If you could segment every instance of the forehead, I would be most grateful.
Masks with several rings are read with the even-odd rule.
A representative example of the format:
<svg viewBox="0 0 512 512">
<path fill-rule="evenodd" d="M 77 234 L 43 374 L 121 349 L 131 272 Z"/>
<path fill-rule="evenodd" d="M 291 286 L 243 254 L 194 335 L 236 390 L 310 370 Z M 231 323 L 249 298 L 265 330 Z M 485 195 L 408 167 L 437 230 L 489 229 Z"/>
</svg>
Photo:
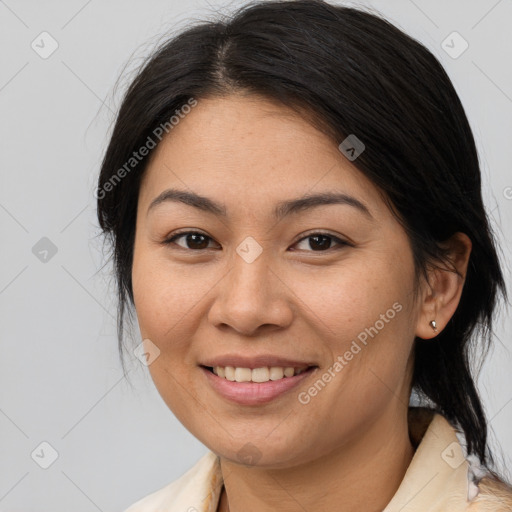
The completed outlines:
<svg viewBox="0 0 512 512">
<path fill-rule="evenodd" d="M 202 99 L 170 130 L 154 151 L 145 173 L 141 189 L 141 200 L 149 201 L 167 187 L 189 188 L 198 193 L 211 196 L 215 190 L 215 196 L 254 203 L 272 199 L 295 197 L 314 192 L 333 190 L 364 196 L 367 202 L 375 203 L 382 201 L 375 186 L 342 154 L 333 140 L 292 109 L 259 96 L 230 96 L 226 97 Z"/>
</svg>

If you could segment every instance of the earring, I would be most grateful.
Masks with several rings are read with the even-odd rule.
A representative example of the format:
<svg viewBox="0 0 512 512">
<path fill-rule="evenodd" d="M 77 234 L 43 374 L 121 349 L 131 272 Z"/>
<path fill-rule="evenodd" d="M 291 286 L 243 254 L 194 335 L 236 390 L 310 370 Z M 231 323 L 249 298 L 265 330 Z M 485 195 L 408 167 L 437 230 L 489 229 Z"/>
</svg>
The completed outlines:
<svg viewBox="0 0 512 512">
<path fill-rule="evenodd" d="M 437 325 L 435 320 L 431 320 L 429 324 L 432 328 L 434 332 L 437 332 L 438 328 L 437 330 Z"/>
</svg>

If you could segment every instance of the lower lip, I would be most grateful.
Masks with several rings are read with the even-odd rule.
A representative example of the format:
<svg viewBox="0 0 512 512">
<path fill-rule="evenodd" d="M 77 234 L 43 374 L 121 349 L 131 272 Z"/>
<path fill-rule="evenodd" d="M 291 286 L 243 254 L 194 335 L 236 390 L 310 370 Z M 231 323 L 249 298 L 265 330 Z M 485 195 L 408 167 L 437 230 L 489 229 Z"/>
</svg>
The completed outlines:
<svg viewBox="0 0 512 512">
<path fill-rule="evenodd" d="M 222 396 L 241 405 L 257 405 L 269 402 L 288 391 L 292 389 L 313 373 L 316 367 L 312 367 L 298 375 L 287 377 L 273 381 L 272 380 L 262 383 L 230 381 L 216 375 L 205 367 L 201 367 L 202 370 L 212 387 Z"/>
</svg>

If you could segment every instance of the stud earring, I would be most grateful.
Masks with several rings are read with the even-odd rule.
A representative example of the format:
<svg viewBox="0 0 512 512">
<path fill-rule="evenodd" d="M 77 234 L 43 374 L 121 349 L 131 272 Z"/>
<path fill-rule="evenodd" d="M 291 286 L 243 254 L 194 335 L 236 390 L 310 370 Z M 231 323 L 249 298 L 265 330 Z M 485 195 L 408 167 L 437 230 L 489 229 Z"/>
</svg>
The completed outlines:
<svg viewBox="0 0 512 512">
<path fill-rule="evenodd" d="M 437 332 L 438 328 L 437 330 L 437 325 L 435 320 L 431 320 L 429 324 L 432 328 L 434 332 Z"/>
</svg>

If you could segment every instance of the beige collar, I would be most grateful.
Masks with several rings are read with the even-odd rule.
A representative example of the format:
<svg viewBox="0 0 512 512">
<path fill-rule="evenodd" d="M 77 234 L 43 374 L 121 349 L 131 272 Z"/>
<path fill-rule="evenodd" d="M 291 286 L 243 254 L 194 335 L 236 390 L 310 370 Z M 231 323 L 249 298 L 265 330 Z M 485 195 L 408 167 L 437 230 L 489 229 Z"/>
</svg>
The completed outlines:
<svg viewBox="0 0 512 512">
<path fill-rule="evenodd" d="M 444 417 L 421 408 L 411 408 L 409 416 L 410 436 L 412 441 L 417 447 L 415 454 L 397 491 L 383 512 L 453 512 L 466 511 L 470 503 L 468 499 L 468 472 L 469 466 L 454 429 Z M 203 512 L 216 512 L 223 484 L 219 457 L 209 450 L 194 466 L 178 479 L 135 503 L 123 512 Z"/>
</svg>

